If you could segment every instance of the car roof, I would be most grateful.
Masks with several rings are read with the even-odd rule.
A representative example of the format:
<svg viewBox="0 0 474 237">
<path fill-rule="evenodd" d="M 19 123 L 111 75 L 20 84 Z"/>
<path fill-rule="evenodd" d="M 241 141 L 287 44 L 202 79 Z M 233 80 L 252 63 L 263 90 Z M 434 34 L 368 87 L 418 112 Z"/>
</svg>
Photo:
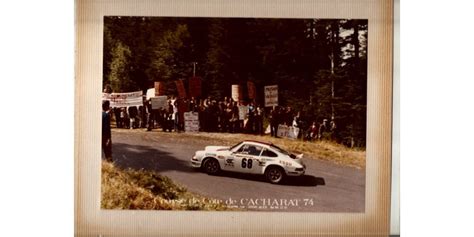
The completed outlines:
<svg viewBox="0 0 474 237">
<path fill-rule="evenodd" d="M 253 140 L 245 140 L 242 142 L 251 143 L 256 143 L 256 144 L 269 146 L 273 145 L 273 144 L 269 142 L 265 142 Z"/>
</svg>

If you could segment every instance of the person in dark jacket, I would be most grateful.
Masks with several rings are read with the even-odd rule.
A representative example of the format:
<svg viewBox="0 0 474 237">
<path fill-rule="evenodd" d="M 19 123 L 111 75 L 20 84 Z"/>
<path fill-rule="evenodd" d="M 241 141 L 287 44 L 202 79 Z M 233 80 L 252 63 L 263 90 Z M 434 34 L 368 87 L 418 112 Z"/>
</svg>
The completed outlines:
<svg viewBox="0 0 474 237">
<path fill-rule="evenodd" d="M 112 156 L 112 146 L 111 135 L 110 116 L 109 112 L 110 108 L 110 102 L 108 101 L 104 101 L 102 105 L 102 148 L 104 152 L 106 160 L 110 162 L 112 162 L 113 161 Z"/>
<path fill-rule="evenodd" d="M 276 137 L 277 137 L 278 127 L 278 126 L 280 122 L 280 116 L 279 107 L 274 107 L 270 112 L 269 121 L 270 119 L 271 136 Z"/>
<path fill-rule="evenodd" d="M 120 117 L 120 112 L 121 112 L 120 108 L 116 107 L 117 108 L 113 108 L 115 118 L 116 122 L 116 126 L 117 128 L 121 128 L 122 126 L 122 121 Z"/>
<path fill-rule="evenodd" d="M 130 120 L 130 129 L 133 129 L 137 127 L 136 124 L 136 118 L 138 114 L 138 110 L 136 106 L 130 106 L 128 109 L 129 116 Z"/>
<path fill-rule="evenodd" d="M 329 138 L 329 128 L 328 121 L 327 119 L 323 119 L 323 121 L 320 125 L 318 130 L 319 134 L 318 135 L 318 139 L 321 140 L 323 139 L 328 140 Z"/>
<path fill-rule="evenodd" d="M 148 101 L 145 102 L 145 106 L 147 117 L 147 131 L 152 131 L 152 130 L 154 127 L 154 116 L 155 114 L 153 110 L 152 111 L 151 103 Z"/>
</svg>

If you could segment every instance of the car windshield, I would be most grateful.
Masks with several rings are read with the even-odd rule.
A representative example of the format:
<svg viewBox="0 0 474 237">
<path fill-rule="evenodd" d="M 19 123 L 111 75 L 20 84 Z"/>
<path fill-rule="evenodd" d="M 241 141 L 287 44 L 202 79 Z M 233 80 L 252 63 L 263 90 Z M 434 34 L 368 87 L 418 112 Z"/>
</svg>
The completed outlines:
<svg viewBox="0 0 474 237">
<path fill-rule="evenodd" d="M 232 150 L 241 144 L 243 143 L 241 142 L 240 142 L 229 148 L 230 151 L 234 151 Z"/>
<path fill-rule="evenodd" d="M 277 146 L 272 144 L 271 147 L 281 153 L 286 155 L 290 155 L 291 154 L 281 148 Z"/>
</svg>

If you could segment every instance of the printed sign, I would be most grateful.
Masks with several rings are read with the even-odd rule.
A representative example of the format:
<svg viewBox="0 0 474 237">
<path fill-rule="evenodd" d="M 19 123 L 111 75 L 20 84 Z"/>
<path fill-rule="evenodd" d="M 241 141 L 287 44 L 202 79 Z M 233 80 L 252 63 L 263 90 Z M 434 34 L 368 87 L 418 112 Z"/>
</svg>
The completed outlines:
<svg viewBox="0 0 474 237">
<path fill-rule="evenodd" d="M 239 108 L 239 120 L 243 120 L 245 119 L 247 114 L 248 114 L 248 106 L 241 106 L 237 107 Z"/>
<path fill-rule="evenodd" d="M 265 101 L 265 107 L 269 107 L 278 106 L 278 85 L 274 85 L 270 86 L 266 86 L 264 87 Z"/>
<path fill-rule="evenodd" d="M 284 137 L 284 138 L 288 137 L 289 131 L 289 127 L 285 125 L 279 125 L 277 131 L 277 136 L 280 137 Z"/>
<path fill-rule="evenodd" d="M 152 97 L 151 99 L 151 103 L 152 109 L 166 109 L 167 107 L 167 96 L 159 96 L 155 97 Z"/>
<path fill-rule="evenodd" d="M 110 103 L 110 107 L 114 108 L 117 107 L 141 106 L 143 106 L 143 92 L 141 91 L 135 91 L 137 92 L 117 93 L 103 93 L 102 100 L 108 100 Z"/>
<path fill-rule="evenodd" d="M 199 116 L 197 112 L 185 112 L 184 115 L 184 122 L 185 132 L 198 132 L 199 130 Z"/>
<path fill-rule="evenodd" d="M 189 80 L 189 91 L 190 97 L 200 97 L 201 95 L 201 81 L 202 81 L 200 77 L 191 77 Z"/>
<path fill-rule="evenodd" d="M 277 135 L 279 137 L 293 139 L 297 139 L 299 132 L 299 128 L 291 126 L 281 125 L 278 126 Z"/>
<path fill-rule="evenodd" d="M 255 85 L 252 81 L 248 81 L 247 84 L 248 91 L 248 95 L 249 99 L 254 100 L 256 99 L 256 90 Z"/>
<path fill-rule="evenodd" d="M 146 99 L 149 100 L 154 97 L 155 97 L 155 88 L 149 88 L 151 89 L 147 89 L 146 95 Z"/>
<path fill-rule="evenodd" d="M 242 95 L 242 91 L 240 85 L 232 85 L 231 88 L 232 89 L 231 92 L 231 97 L 234 101 L 238 102 L 241 101 L 241 100 L 243 96 Z"/>
<path fill-rule="evenodd" d="M 178 98 L 186 98 L 186 91 L 184 85 L 183 80 L 179 80 L 175 81 L 175 83 L 177 88 L 178 94 Z"/>
<path fill-rule="evenodd" d="M 288 138 L 293 139 L 297 139 L 298 137 L 299 132 L 299 128 L 297 127 L 290 126 L 289 129 Z"/>
<path fill-rule="evenodd" d="M 158 81 L 154 83 L 155 95 L 156 96 L 160 96 L 165 95 L 164 84 L 163 82 L 158 82 Z"/>
</svg>

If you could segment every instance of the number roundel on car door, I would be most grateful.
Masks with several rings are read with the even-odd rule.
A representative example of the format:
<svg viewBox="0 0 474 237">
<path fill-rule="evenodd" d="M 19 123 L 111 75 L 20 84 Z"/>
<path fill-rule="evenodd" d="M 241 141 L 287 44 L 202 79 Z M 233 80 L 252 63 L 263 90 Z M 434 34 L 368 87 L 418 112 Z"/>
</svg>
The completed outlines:
<svg viewBox="0 0 474 237">
<path fill-rule="evenodd" d="M 263 149 L 262 147 L 256 145 L 248 144 L 244 144 L 237 152 L 236 158 L 237 158 L 240 164 L 241 172 L 250 173 L 254 173 L 255 170 L 251 168 L 255 167 L 255 162 L 257 162 L 260 155 Z"/>
</svg>

